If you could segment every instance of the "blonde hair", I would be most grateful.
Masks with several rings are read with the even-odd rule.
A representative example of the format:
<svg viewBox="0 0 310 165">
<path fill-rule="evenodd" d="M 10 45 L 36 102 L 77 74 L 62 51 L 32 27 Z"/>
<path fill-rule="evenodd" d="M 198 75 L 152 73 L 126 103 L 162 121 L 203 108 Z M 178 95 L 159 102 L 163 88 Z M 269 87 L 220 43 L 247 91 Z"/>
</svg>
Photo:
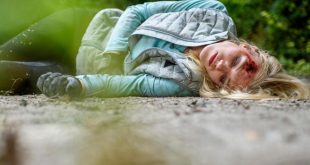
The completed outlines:
<svg viewBox="0 0 310 165">
<path fill-rule="evenodd" d="M 270 55 L 265 50 L 258 49 L 258 53 L 261 61 L 261 68 L 258 72 L 249 86 L 246 90 L 229 90 L 222 88 L 218 87 L 211 79 L 207 73 L 204 66 L 201 63 L 197 55 L 195 55 L 193 51 L 188 51 L 189 58 L 191 58 L 197 64 L 204 76 L 202 85 L 199 92 L 201 96 L 206 97 L 216 97 L 238 99 L 265 99 L 274 98 L 297 99 L 308 99 L 310 96 L 310 90 L 309 86 L 297 78 L 293 76 L 287 74 L 282 68 L 282 66 L 276 58 Z M 237 45 L 244 44 L 253 45 L 243 41 L 229 40 Z"/>
</svg>

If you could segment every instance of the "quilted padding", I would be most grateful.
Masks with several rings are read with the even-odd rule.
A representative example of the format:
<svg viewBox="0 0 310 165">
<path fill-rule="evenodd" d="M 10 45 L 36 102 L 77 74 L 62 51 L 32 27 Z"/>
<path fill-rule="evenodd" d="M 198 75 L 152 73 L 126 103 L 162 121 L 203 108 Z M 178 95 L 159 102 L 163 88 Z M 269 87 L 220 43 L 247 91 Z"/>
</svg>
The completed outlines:
<svg viewBox="0 0 310 165">
<path fill-rule="evenodd" d="M 237 35 L 235 26 L 233 20 L 227 15 L 223 12 L 218 10 L 212 9 L 205 9 L 195 8 L 188 11 L 155 14 L 140 25 L 138 29 L 134 32 L 132 38 L 136 35 L 144 35 L 148 36 L 162 39 L 179 45 L 186 46 L 199 46 L 213 43 L 231 38 L 235 38 Z"/>
</svg>

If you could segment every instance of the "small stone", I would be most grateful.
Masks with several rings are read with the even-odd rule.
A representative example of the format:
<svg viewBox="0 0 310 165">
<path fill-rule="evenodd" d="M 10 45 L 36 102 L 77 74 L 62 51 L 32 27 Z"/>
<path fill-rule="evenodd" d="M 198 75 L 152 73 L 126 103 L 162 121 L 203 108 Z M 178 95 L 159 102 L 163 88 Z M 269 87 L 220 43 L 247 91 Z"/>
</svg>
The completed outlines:
<svg viewBox="0 0 310 165">
<path fill-rule="evenodd" d="M 182 114 L 178 111 L 174 111 L 174 113 L 176 116 L 180 116 Z"/>
<path fill-rule="evenodd" d="M 197 104 L 197 100 L 194 101 L 190 104 L 195 105 Z"/>
<path fill-rule="evenodd" d="M 24 99 L 23 98 L 20 102 L 20 106 L 27 106 L 28 104 L 28 102 Z"/>
</svg>

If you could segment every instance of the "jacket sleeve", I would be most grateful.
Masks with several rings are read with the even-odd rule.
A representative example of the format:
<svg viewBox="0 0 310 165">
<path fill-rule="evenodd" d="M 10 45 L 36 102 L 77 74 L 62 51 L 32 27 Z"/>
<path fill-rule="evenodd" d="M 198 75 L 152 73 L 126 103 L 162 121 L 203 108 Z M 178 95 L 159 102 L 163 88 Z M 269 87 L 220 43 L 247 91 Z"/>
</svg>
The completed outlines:
<svg viewBox="0 0 310 165">
<path fill-rule="evenodd" d="M 105 52 L 109 53 L 112 52 L 128 52 L 128 39 L 131 34 L 136 30 L 138 26 L 151 16 L 158 13 L 185 11 L 194 8 L 207 8 L 220 10 L 227 13 L 225 6 L 220 2 L 215 0 L 185 0 L 183 1 L 164 1 L 152 2 L 131 6 L 126 9 L 119 19 L 114 29 L 108 42 L 106 47 Z"/>
<path fill-rule="evenodd" d="M 155 76 L 144 74 L 138 75 L 130 75 L 126 76 L 114 75 L 85 75 L 75 76 L 81 81 L 83 88 L 83 95 L 86 97 L 92 96 L 109 97 L 115 97 L 138 96 L 162 97 L 177 96 L 194 96 L 194 94 L 188 90 L 182 87 L 172 80 L 154 77 Z"/>
</svg>

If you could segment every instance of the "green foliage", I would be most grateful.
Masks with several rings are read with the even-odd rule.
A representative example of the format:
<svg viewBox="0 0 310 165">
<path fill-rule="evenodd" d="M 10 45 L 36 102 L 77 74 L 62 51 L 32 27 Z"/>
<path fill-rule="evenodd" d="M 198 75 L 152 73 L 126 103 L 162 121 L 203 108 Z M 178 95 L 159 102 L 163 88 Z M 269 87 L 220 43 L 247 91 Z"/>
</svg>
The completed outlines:
<svg viewBox="0 0 310 165">
<path fill-rule="evenodd" d="M 263 1 L 255 0 L 250 1 L 248 0 L 221 0 L 226 6 L 230 14 L 236 23 L 239 35 L 241 38 L 252 41 L 264 49 L 266 49 L 271 52 L 271 54 L 279 58 L 285 69 L 292 73 L 296 73 L 304 75 L 310 75 L 310 20 L 310 2 L 298 0 L 293 1 L 281 0 L 273 0 L 275 1 L 267 0 Z"/>
<path fill-rule="evenodd" d="M 280 61 L 289 73 L 294 75 L 303 76 L 310 76 L 310 63 L 305 60 L 306 59 L 301 59 L 296 62 L 291 59 L 286 58 L 282 57 L 279 58 Z"/>
<path fill-rule="evenodd" d="M 76 7 L 94 8 L 99 10 L 105 8 L 117 8 L 124 9 L 128 6 L 134 4 L 146 2 L 141 0 L 23 0 L 0 0 L 0 21 L 1 19 L 0 28 L 0 44 L 1 44 L 15 36 L 17 34 L 24 30 L 31 25 L 37 22 L 43 18 L 57 11 L 65 8 Z"/>
<path fill-rule="evenodd" d="M 224 3 L 228 10 L 230 15 L 234 20 L 237 26 L 239 37 L 255 43 L 260 47 L 271 52 L 271 54 L 279 58 L 285 68 L 293 72 L 299 72 L 310 75 L 309 63 L 310 61 L 310 1 L 294 0 L 295 1 L 282 0 L 219 0 Z M 43 0 L 31 0 L 23 1 L 1 0 L 0 5 L 0 20 L 2 21 L 0 25 L 0 44 L 17 34 L 40 19 L 57 10 L 69 7 L 87 7 L 100 9 L 110 7 L 115 7 L 123 9 L 130 5 L 146 2 L 141 0 Z"/>
</svg>

